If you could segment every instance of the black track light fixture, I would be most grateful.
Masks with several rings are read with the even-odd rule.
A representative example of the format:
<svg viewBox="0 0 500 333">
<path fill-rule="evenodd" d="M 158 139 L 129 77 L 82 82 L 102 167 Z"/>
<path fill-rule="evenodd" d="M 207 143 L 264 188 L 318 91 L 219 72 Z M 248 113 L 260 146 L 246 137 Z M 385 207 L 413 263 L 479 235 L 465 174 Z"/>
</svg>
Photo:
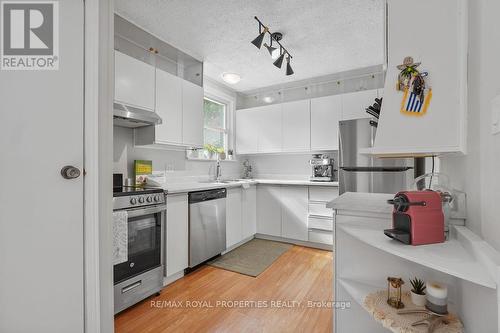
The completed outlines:
<svg viewBox="0 0 500 333">
<path fill-rule="evenodd" d="M 284 59 L 286 53 L 280 48 L 280 55 L 273 64 L 278 68 L 281 68 L 283 63 Z"/>
<path fill-rule="evenodd" d="M 290 64 L 290 58 L 288 55 L 287 60 L 286 75 L 289 76 L 294 74 L 294 72 Z"/>
<path fill-rule="evenodd" d="M 270 54 L 272 58 L 276 57 L 277 53 L 277 47 L 272 46 L 275 41 L 279 46 L 279 56 L 273 63 L 277 68 L 281 68 L 286 57 L 287 62 L 286 75 L 293 75 L 294 73 L 293 69 L 291 68 L 290 61 L 292 57 L 286 48 L 284 48 L 280 41 L 283 36 L 280 32 L 271 33 L 267 27 L 255 16 L 255 20 L 259 23 L 259 34 L 251 43 L 260 49 L 262 46 L 265 35 L 267 32 L 270 36 L 270 40 L 269 44 L 265 43 L 264 45 L 267 50 Z"/>
<path fill-rule="evenodd" d="M 259 34 L 251 43 L 257 47 L 259 50 L 262 46 L 262 45 L 265 35 L 268 31 L 268 28 L 264 26 L 259 22 Z"/>
</svg>

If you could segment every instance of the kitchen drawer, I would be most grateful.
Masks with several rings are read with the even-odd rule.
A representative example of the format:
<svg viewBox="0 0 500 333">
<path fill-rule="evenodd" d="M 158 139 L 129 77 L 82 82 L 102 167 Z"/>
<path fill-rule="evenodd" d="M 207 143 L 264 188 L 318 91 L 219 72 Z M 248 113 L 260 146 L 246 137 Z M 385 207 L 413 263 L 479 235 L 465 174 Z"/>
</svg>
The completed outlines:
<svg viewBox="0 0 500 333">
<path fill-rule="evenodd" d="M 313 215 L 325 217 L 332 217 L 333 219 L 333 210 L 329 208 L 326 207 L 326 202 L 310 202 L 309 205 L 309 215 Z"/>
<path fill-rule="evenodd" d="M 309 241 L 312 242 L 320 243 L 324 244 L 333 245 L 333 232 L 331 231 L 326 231 L 313 229 L 309 229 Z"/>
<path fill-rule="evenodd" d="M 330 233 L 333 229 L 333 218 L 328 218 L 312 216 L 309 216 L 308 221 L 308 228 L 321 230 L 330 231 Z"/>
<path fill-rule="evenodd" d="M 314 186 L 310 186 L 309 189 L 309 200 L 312 201 L 320 201 L 327 202 L 331 201 L 337 197 L 339 196 L 339 191 L 338 187 L 326 187 Z"/>
</svg>

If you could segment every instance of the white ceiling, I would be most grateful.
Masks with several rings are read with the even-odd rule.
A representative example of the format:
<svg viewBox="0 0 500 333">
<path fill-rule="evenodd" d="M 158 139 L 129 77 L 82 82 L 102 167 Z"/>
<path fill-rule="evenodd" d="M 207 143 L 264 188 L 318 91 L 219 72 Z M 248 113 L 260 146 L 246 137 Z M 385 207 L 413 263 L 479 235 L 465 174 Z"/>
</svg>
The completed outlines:
<svg viewBox="0 0 500 333">
<path fill-rule="evenodd" d="M 239 92 L 346 71 L 353 69 L 383 64 L 383 28 L 384 0 L 182 0 L 115 0 L 116 12 L 170 44 L 195 57 L 204 61 L 205 75 L 222 83 L 221 74 L 225 72 L 236 72 L 242 76 L 240 83 L 228 86 Z M 258 34 L 258 25 L 253 16 L 257 16 L 272 30 L 284 33 L 283 44 L 293 56 L 291 64 L 296 74 L 286 77 L 284 64 L 281 70 L 272 65 L 272 60 L 264 47 L 260 50 L 250 43 Z"/>
</svg>

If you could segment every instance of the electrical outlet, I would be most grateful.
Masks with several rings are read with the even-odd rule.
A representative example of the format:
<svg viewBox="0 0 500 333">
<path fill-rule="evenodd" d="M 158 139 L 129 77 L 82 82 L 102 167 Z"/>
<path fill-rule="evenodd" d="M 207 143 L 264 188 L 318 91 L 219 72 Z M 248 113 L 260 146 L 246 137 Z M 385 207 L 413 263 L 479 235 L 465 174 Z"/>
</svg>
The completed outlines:
<svg viewBox="0 0 500 333">
<path fill-rule="evenodd" d="M 491 119 L 492 121 L 491 126 L 491 131 L 492 135 L 496 135 L 500 133 L 500 95 L 494 98 L 491 103 Z"/>
</svg>

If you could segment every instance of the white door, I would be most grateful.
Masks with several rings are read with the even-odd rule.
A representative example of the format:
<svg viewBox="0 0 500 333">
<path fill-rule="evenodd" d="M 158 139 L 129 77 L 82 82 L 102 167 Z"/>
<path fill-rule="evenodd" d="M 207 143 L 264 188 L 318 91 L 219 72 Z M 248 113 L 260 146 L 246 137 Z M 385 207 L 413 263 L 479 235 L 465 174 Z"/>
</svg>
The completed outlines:
<svg viewBox="0 0 500 333">
<path fill-rule="evenodd" d="M 282 186 L 281 190 L 282 210 L 282 237 L 299 240 L 308 241 L 308 187 L 304 186 Z"/>
<path fill-rule="evenodd" d="M 259 152 L 264 152 L 268 153 L 273 152 L 282 152 L 282 104 L 275 104 L 262 107 L 257 110 L 257 114 L 259 127 L 259 131 L 258 148 Z"/>
<path fill-rule="evenodd" d="M 242 238 L 245 239 L 251 237 L 256 234 L 257 209 L 257 205 L 256 186 L 252 185 L 247 189 L 242 189 Z"/>
<path fill-rule="evenodd" d="M 0 332 L 83 332 L 84 323 L 83 238 L 83 176 L 73 179 L 63 179 L 60 169 L 69 164 L 83 172 L 84 66 L 84 2 L 80 0 L 59 1 L 59 70 L 49 71 L 28 70 L 0 71 L 0 125 L 0 154 L 1 158 L 0 177 L 0 287 Z"/>
<path fill-rule="evenodd" d="M 329 96 L 311 99 L 311 151 L 326 150 L 338 150 L 338 123 L 341 118 L 341 95 L 332 95 L 334 96 Z"/>
<path fill-rule="evenodd" d="M 259 123 L 258 112 L 256 112 L 256 107 L 251 109 L 247 109 L 241 110 L 236 111 L 236 150 L 238 154 L 255 153 L 258 149 L 258 141 Z"/>
<path fill-rule="evenodd" d="M 373 104 L 378 95 L 376 88 L 372 90 L 368 90 L 343 94 L 342 97 L 342 120 L 359 119 L 372 117 L 364 110 L 369 106 Z"/>
<path fill-rule="evenodd" d="M 156 112 L 162 119 L 162 124 L 156 126 L 156 141 L 160 142 L 182 144 L 182 124 L 183 120 L 182 101 L 182 80 L 175 76 L 160 69 L 156 69 Z"/>
<path fill-rule="evenodd" d="M 115 51 L 115 100 L 125 104 L 151 110 L 154 111 L 155 97 L 155 68 L 152 66 L 134 58 L 117 51 Z"/>
<path fill-rule="evenodd" d="M 241 188 L 231 188 L 227 190 L 226 215 L 226 247 L 228 248 L 242 240 L 242 192 Z"/>
<path fill-rule="evenodd" d="M 166 233 L 166 266 L 167 276 L 170 276 L 183 270 L 188 267 L 189 240 L 188 227 L 188 213 L 189 209 L 188 204 L 188 198 L 187 194 L 174 194 L 167 196 L 167 210 Z"/>
<path fill-rule="evenodd" d="M 257 188 L 257 233 L 280 237 L 281 235 L 281 201 L 280 186 L 266 185 L 259 185 Z"/>
<path fill-rule="evenodd" d="M 310 151 L 310 100 L 301 100 L 299 101 L 289 102 L 283 104 L 282 124 L 283 140 L 283 151 L 288 152 Z"/>
<path fill-rule="evenodd" d="M 203 123 L 204 119 L 203 106 L 204 92 L 202 87 L 182 79 L 182 93 L 183 115 L 182 127 L 183 129 L 183 143 L 195 147 L 203 147 Z"/>
</svg>

